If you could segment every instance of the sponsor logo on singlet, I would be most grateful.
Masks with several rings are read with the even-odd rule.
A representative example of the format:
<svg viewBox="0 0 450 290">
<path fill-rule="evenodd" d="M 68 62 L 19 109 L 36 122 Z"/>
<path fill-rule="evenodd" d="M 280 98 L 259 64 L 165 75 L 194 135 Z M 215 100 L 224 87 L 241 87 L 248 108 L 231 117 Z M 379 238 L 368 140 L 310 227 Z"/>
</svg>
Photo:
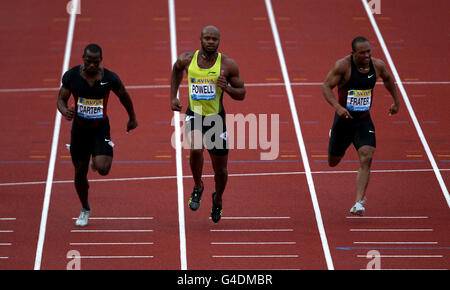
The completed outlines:
<svg viewBox="0 0 450 290">
<path fill-rule="evenodd" d="M 370 90 L 348 90 L 347 101 L 347 107 L 346 105 L 347 110 L 352 111 L 368 111 L 370 108 L 371 104 L 372 90 L 368 89 Z"/>
<path fill-rule="evenodd" d="M 192 77 L 190 80 L 190 86 L 191 98 L 194 100 L 215 100 L 216 98 L 216 80 L 215 78 L 207 77 Z"/>
<path fill-rule="evenodd" d="M 103 99 L 97 99 L 79 98 L 77 104 L 77 112 L 78 116 L 79 116 L 86 119 L 99 119 L 103 118 Z"/>
</svg>

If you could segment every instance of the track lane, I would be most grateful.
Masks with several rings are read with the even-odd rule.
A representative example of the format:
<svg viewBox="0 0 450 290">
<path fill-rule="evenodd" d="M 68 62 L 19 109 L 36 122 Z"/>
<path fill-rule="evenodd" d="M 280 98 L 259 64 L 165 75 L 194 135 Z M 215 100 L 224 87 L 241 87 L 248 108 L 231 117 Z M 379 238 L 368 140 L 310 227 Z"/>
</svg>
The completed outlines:
<svg viewBox="0 0 450 290">
<path fill-rule="evenodd" d="M 330 9 L 323 10 L 323 3 L 319 4 L 313 1 L 284 5 L 280 2 L 274 1 L 274 7 L 277 17 L 287 23 L 283 27 L 280 23 L 280 35 L 284 45 L 289 71 L 293 78 L 314 82 L 322 82 L 335 60 L 350 52 L 350 40 L 358 34 L 366 35 L 374 45 L 373 56 L 384 59 L 384 55 L 378 45 L 370 24 L 360 3 L 341 3 L 330 2 L 325 5 Z M 367 215 L 380 216 L 395 216 L 410 213 L 426 212 L 430 216 L 424 223 L 435 230 L 427 236 L 439 241 L 445 245 L 447 230 L 440 225 L 446 214 L 443 210 L 433 211 L 443 205 L 439 187 L 432 172 L 420 173 L 402 173 L 373 173 L 367 194 L 368 198 Z M 416 132 L 409 119 L 408 113 L 404 110 L 394 117 L 388 118 L 386 111 L 393 100 L 380 84 L 375 89 L 376 98 L 374 103 L 372 116 L 377 130 L 377 149 L 373 166 L 374 170 L 389 169 L 431 168 L 430 164 L 427 160 Z M 366 267 L 368 260 L 355 256 L 352 252 L 338 249 L 354 242 L 356 238 L 361 236 L 360 232 L 349 233 L 351 227 L 361 220 L 345 219 L 354 200 L 354 181 L 355 175 L 351 174 L 314 175 L 314 178 L 332 253 L 337 269 L 360 269 Z M 296 98 L 300 121 L 305 129 L 305 142 L 311 157 L 311 166 L 313 170 L 357 170 L 357 156 L 351 148 L 341 164 L 336 168 L 331 169 L 327 167 L 326 159 L 328 143 L 328 133 L 331 126 L 333 112 L 321 95 L 321 87 L 295 87 Z M 432 260 L 435 264 L 423 259 L 409 260 L 405 258 L 400 261 L 405 268 L 426 268 L 441 267 L 446 262 L 445 258 Z M 383 259 L 383 268 L 397 268 L 398 264 L 393 264 L 391 258 Z M 364 225 L 375 227 L 381 226 L 377 219 L 363 221 Z M 388 223 L 392 226 L 407 227 L 408 223 L 401 223 L 395 220 Z M 308 56 L 316 54 L 324 57 L 314 59 L 314 65 Z M 330 26 L 321 26 L 321 19 L 326 19 Z M 435 196 L 435 200 L 429 201 L 430 191 Z M 389 237 L 388 234 L 377 233 L 378 237 Z M 335 43 L 332 49 L 323 43 Z M 428 209 L 421 208 L 427 202 Z M 342 12 L 338 14 L 334 13 L 337 9 Z M 447 250 L 436 248 L 443 253 Z M 302 32 L 294 34 L 294 30 Z M 422 187 L 427 184 L 426 190 Z M 327 27 L 327 31 L 322 30 Z"/>
<path fill-rule="evenodd" d="M 54 87 L 58 85 L 61 73 L 62 57 L 64 50 L 64 41 L 67 31 L 67 24 L 59 21 L 60 17 L 68 17 L 64 6 L 53 5 L 40 9 L 31 5 L 28 1 L 15 1 L 2 4 L 0 25 L 3 33 L 0 34 L 0 50 L 4 56 L 0 61 L 2 68 L 0 72 L 1 88 L 14 87 Z M 53 121 L 55 110 L 55 99 L 46 92 L 1 92 L 0 99 L 4 109 L 0 118 L 2 137 L 0 143 L 1 151 L 0 182 L 20 182 L 26 178 L 30 180 L 45 180 L 47 171 L 50 151 Z M 0 246 L 0 269 L 32 269 L 34 260 L 42 203 L 45 187 L 41 184 L 15 187 L 5 186 L 0 187 L 0 194 L 5 202 L 0 205 L 0 244 L 6 243 L 6 246 Z"/>
<path fill-rule="evenodd" d="M 274 269 L 325 268 L 325 260 L 323 254 L 305 179 L 302 176 L 294 179 L 288 176 L 273 176 L 262 179 L 258 177 L 230 177 L 224 197 L 224 217 L 217 225 L 208 220 L 211 203 L 211 194 L 214 184 L 212 179 L 205 179 L 205 190 L 202 206 L 197 213 L 186 210 L 187 255 L 189 269 Z M 251 1 L 236 1 L 232 3 L 218 2 L 210 3 L 209 10 L 222 12 L 213 15 L 200 11 L 184 2 L 176 2 L 179 53 L 186 50 L 193 51 L 199 47 L 197 37 L 203 26 L 210 24 L 216 25 L 221 32 L 221 44 L 219 50 L 236 60 L 240 68 L 241 75 L 246 83 L 259 82 L 282 82 L 282 77 L 264 2 L 258 3 Z M 224 104 L 227 112 L 233 114 L 269 114 L 274 113 L 280 115 L 280 156 L 272 163 L 258 164 L 254 161 L 262 150 L 230 150 L 229 173 L 240 172 L 263 172 L 272 171 L 279 172 L 303 170 L 292 124 L 285 89 L 281 87 L 247 87 L 247 98 L 242 103 L 230 101 L 229 97 L 225 95 Z M 295 242 L 295 244 L 267 245 L 210 244 L 220 242 L 256 242 L 284 242 Z M 236 217 L 256 217 L 284 216 L 290 219 L 273 220 L 226 219 Z M 187 179 L 184 183 L 186 201 L 192 188 L 192 180 Z M 242 231 L 246 230 L 269 230 L 273 228 L 286 231 L 272 233 L 263 231 Z M 180 94 L 183 104 L 186 104 L 186 90 L 181 90 Z M 204 174 L 211 174 L 210 164 L 205 162 Z M 183 172 L 191 172 L 186 162 Z M 187 50 L 181 49 L 188 43 Z M 307 225 L 307 230 L 299 224 Z M 230 23 L 231 18 L 237 20 Z M 205 152 L 205 160 L 209 158 Z"/>
<path fill-rule="evenodd" d="M 66 256 L 74 249 L 81 255 L 81 269 L 179 269 L 178 232 L 175 207 L 176 195 L 165 193 L 176 192 L 176 185 L 171 179 L 155 180 L 108 182 L 91 182 L 90 193 L 90 202 L 93 210 L 88 228 L 75 228 L 73 218 L 78 215 L 80 206 L 73 183 L 55 184 L 52 194 L 42 265 L 42 269 L 65 269 L 71 259 Z M 118 2 L 89 2 L 83 3 L 81 15 L 88 20 L 77 23 L 74 38 L 74 48 L 71 60 L 71 67 L 81 62 L 82 50 L 86 44 L 93 42 L 102 46 L 104 59 L 103 65 L 118 74 L 126 86 L 138 83 L 166 84 L 170 73 L 168 32 L 166 3 L 155 4 L 143 1 L 130 4 L 122 1 Z M 115 144 L 115 154 L 111 174 L 103 178 L 92 172 L 88 173 L 88 178 L 106 179 L 119 177 L 166 176 L 174 175 L 174 158 L 170 156 L 171 112 L 159 108 L 168 108 L 168 93 L 166 89 L 150 90 L 129 91 L 136 111 L 139 127 L 127 135 L 125 131 L 128 116 L 115 95 L 111 92 L 108 114 L 110 118 L 112 139 Z M 70 122 L 63 122 L 58 150 L 55 180 L 72 180 L 73 168 L 65 144 L 70 142 Z M 128 13 L 122 13 L 125 6 Z M 140 243 L 133 246 L 132 242 Z"/>
</svg>

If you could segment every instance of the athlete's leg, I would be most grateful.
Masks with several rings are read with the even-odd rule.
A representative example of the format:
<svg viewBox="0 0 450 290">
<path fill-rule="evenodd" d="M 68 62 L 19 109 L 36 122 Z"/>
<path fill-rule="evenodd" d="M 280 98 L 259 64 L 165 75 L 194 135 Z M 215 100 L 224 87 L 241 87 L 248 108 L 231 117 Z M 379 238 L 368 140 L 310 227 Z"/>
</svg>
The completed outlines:
<svg viewBox="0 0 450 290">
<path fill-rule="evenodd" d="M 356 202 L 364 199 L 365 193 L 369 182 L 370 174 L 370 170 L 373 158 L 373 155 L 375 151 L 375 147 L 366 145 L 359 148 L 357 152 L 359 157 L 360 162 L 360 166 L 357 174 L 356 183 L 356 196 L 355 200 Z"/>
<path fill-rule="evenodd" d="M 328 157 L 328 163 L 330 167 L 334 167 L 338 165 L 342 159 L 344 157 L 342 156 L 334 156 L 329 154 Z"/>
<path fill-rule="evenodd" d="M 214 174 L 215 184 L 215 189 L 216 193 L 214 197 L 214 204 L 218 204 L 222 202 L 222 196 L 224 192 L 227 183 L 228 177 L 227 164 L 228 158 L 228 154 L 222 156 L 213 154 L 210 153 L 210 155 L 215 175 Z"/>
<path fill-rule="evenodd" d="M 200 130 L 191 130 L 189 136 L 188 140 L 190 145 L 190 166 L 196 188 L 200 190 L 202 189 L 202 173 L 204 161 L 203 152 L 203 136 Z"/>
<path fill-rule="evenodd" d="M 113 156 L 103 155 L 92 156 L 92 165 L 100 175 L 104 176 L 108 174 L 111 168 L 112 164 Z"/>
<path fill-rule="evenodd" d="M 354 132 L 350 122 L 340 119 L 336 113 L 333 124 L 329 134 L 328 157 L 328 164 L 330 167 L 334 167 L 338 165 L 344 156 L 347 149 L 350 145 L 352 141 Z"/>
<path fill-rule="evenodd" d="M 75 177 L 74 179 L 75 183 L 75 187 L 79 198 L 83 208 L 87 210 L 90 210 L 90 206 L 88 200 L 88 193 L 89 185 L 87 177 L 88 170 L 89 164 L 89 160 L 73 160 L 73 162 L 75 169 Z"/>
</svg>

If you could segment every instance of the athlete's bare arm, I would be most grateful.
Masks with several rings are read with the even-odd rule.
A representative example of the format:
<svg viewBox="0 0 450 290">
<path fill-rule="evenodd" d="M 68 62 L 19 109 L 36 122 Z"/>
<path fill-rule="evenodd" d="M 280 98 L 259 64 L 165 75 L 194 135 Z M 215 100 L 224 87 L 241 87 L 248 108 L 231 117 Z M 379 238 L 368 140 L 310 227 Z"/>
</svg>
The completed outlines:
<svg viewBox="0 0 450 290">
<path fill-rule="evenodd" d="M 329 72 L 323 84 L 322 89 L 322 93 L 325 99 L 329 104 L 335 108 L 336 112 L 340 117 L 345 118 L 352 118 L 352 117 L 348 110 L 339 104 L 334 95 L 333 90 L 336 86 L 342 83 L 349 68 L 347 59 L 344 58 L 337 61 L 333 67 Z"/>
<path fill-rule="evenodd" d="M 70 90 L 67 89 L 63 87 L 61 87 L 59 91 L 57 102 L 57 107 L 61 114 L 69 121 L 73 119 L 75 115 L 75 111 L 74 108 L 69 108 L 68 105 L 68 101 L 70 97 L 71 93 Z"/>
<path fill-rule="evenodd" d="M 113 92 L 118 96 L 121 103 L 124 107 L 129 115 L 129 119 L 127 123 L 127 132 L 136 128 L 138 125 L 132 101 L 129 94 L 125 88 L 123 84 L 122 84 L 117 91 Z"/>
<path fill-rule="evenodd" d="M 385 88 L 388 90 L 392 97 L 394 101 L 394 103 L 390 106 L 389 110 L 389 114 L 392 115 L 397 113 L 399 109 L 400 104 L 396 88 L 394 81 L 394 79 L 387 69 L 385 64 L 382 60 L 378 59 L 372 59 L 375 67 L 378 72 L 378 75 L 382 78 Z"/>
<path fill-rule="evenodd" d="M 223 58 L 221 66 L 221 70 L 217 85 L 225 92 L 230 95 L 231 98 L 235 100 L 244 100 L 246 93 L 246 91 L 244 86 L 244 82 L 240 76 L 238 66 L 236 62 L 232 59 L 222 55 Z"/>
<path fill-rule="evenodd" d="M 174 63 L 171 76 L 171 89 L 170 93 L 171 109 L 174 111 L 181 111 L 182 107 L 181 103 L 177 97 L 177 93 L 182 80 L 184 72 L 188 67 L 193 57 L 194 53 L 182 53 L 178 58 L 176 62 Z"/>
</svg>

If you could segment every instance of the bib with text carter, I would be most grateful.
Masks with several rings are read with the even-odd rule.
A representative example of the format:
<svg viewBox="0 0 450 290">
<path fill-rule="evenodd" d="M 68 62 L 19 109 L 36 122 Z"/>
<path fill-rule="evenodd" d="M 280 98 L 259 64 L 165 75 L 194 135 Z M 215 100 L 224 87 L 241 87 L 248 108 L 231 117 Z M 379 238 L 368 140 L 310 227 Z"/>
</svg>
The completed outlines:
<svg viewBox="0 0 450 290">
<path fill-rule="evenodd" d="M 79 98 L 77 104 L 77 115 L 83 118 L 88 119 L 99 119 L 103 118 L 103 99 L 97 99 Z"/>
</svg>

